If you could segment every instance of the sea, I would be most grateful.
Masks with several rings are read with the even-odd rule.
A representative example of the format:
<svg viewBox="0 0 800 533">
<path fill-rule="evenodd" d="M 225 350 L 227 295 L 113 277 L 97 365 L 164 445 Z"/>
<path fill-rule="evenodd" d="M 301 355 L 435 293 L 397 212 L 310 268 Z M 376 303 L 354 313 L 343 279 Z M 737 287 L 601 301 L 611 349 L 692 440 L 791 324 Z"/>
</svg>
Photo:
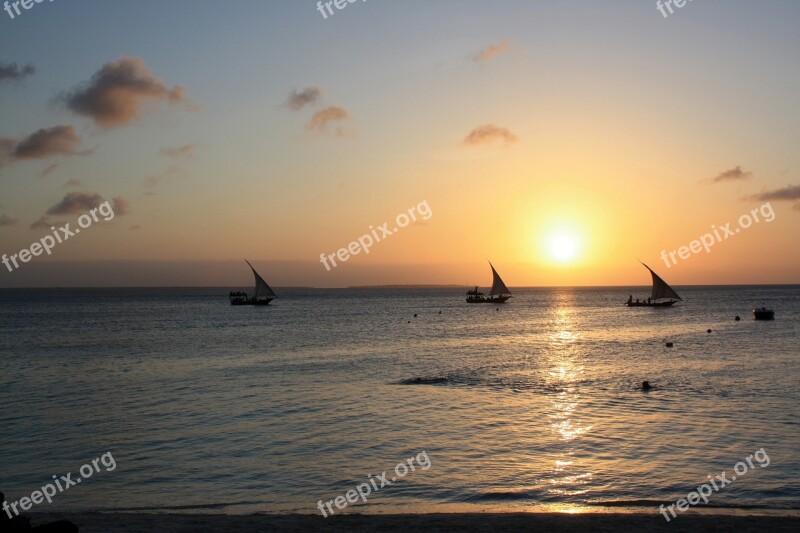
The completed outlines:
<svg viewBox="0 0 800 533">
<path fill-rule="evenodd" d="M 626 298 L 648 295 L 644 287 L 516 289 L 509 303 L 468 305 L 462 288 L 277 289 L 279 298 L 268 307 L 232 307 L 228 302 L 229 288 L 0 290 L 0 490 L 13 502 L 62 476 L 80 477 L 80 468 L 109 453 L 116 467 L 100 468 L 32 511 L 135 510 L 205 513 L 320 513 L 319 506 L 385 474 L 386 485 L 334 512 L 383 513 L 397 512 L 641 510 L 677 501 L 721 474 L 728 480 L 696 508 L 740 508 L 784 512 L 800 509 L 800 286 L 740 286 L 736 287 L 677 287 L 684 300 L 671 308 L 626 308 Z M 776 309 L 775 321 L 755 321 L 751 310 L 762 305 Z"/>
</svg>

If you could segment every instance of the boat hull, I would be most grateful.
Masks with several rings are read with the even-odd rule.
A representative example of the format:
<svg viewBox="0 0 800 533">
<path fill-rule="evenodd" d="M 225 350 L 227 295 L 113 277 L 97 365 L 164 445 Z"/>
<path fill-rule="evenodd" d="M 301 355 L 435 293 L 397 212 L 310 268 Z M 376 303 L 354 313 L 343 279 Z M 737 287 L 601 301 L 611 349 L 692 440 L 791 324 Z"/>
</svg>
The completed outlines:
<svg viewBox="0 0 800 533">
<path fill-rule="evenodd" d="M 678 302 L 673 300 L 674 301 L 662 302 L 626 302 L 627 307 L 669 307 L 673 305 Z"/>
<path fill-rule="evenodd" d="M 775 316 L 774 311 L 770 310 L 754 310 L 753 312 L 755 320 L 774 320 Z"/>
<path fill-rule="evenodd" d="M 466 301 L 468 303 L 492 303 L 496 304 L 505 303 L 512 296 L 497 296 L 499 297 L 481 298 L 467 298 Z"/>
<path fill-rule="evenodd" d="M 242 300 L 231 300 L 231 305 L 236 306 L 265 306 L 269 305 L 273 298 L 269 298 L 267 299 L 262 299 L 256 300 L 252 299 Z"/>
</svg>

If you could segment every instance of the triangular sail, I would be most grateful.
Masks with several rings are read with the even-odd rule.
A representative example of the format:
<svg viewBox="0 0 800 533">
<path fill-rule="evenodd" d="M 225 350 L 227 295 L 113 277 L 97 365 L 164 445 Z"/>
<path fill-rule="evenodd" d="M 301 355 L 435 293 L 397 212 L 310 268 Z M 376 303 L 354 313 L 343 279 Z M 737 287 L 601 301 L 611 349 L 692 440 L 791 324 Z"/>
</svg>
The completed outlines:
<svg viewBox="0 0 800 533">
<path fill-rule="evenodd" d="M 506 286 L 491 263 L 490 264 L 493 274 L 493 282 L 492 287 L 490 291 L 490 297 L 497 295 L 510 294 L 512 293 Z"/>
<path fill-rule="evenodd" d="M 676 299 L 682 301 L 682 298 L 660 277 L 648 266 L 646 264 L 642 263 L 651 272 L 653 284 L 651 296 L 652 300 L 665 299 Z"/>
<path fill-rule="evenodd" d="M 265 281 L 256 271 L 248 261 L 246 261 L 250 267 L 253 272 L 255 279 L 255 293 L 253 298 L 257 300 L 261 297 L 264 298 L 277 298 L 277 296 L 267 283 Z"/>
</svg>

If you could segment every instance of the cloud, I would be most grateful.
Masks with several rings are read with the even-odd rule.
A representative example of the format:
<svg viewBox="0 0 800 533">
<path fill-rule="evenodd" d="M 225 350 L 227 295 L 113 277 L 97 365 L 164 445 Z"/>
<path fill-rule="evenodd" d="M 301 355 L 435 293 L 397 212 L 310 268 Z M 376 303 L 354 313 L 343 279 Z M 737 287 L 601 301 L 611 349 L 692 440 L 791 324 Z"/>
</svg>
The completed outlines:
<svg viewBox="0 0 800 533">
<path fill-rule="evenodd" d="M 67 192 L 61 201 L 51 207 L 46 211 L 45 215 L 74 215 L 72 214 L 84 213 L 102 204 L 106 201 L 99 193 L 79 192 Z M 115 215 L 122 216 L 129 214 L 131 210 L 129 202 L 121 197 L 115 197 L 109 202 Z M 51 225 L 46 216 L 44 216 L 30 228 L 37 229 L 33 226 L 41 227 L 45 224 Z"/>
<path fill-rule="evenodd" d="M 97 193 L 75 192 L 68 192 L 61 201 L 49 208 L 46 212 L 47 215 L 68 215 L 86 212 L 98 206 L 104 202 L 103 197 Z"/>
<path fill-rule="evenodd" d="M 90 80 L 57 98 L 70 110 L 79 115 L 91 118 L 99 127 L 110 129 L 127 125 L 140 116 L 146 103 L 150 102 L 171 104 L 188 103 L 185 94 L 185 88 L 180 85 L 169 87 L 161 80 L 155 77 L 140 58 L 123 57 L 117 61 L 106 64 L 92 76 Z"/>
<path fill-rule="evenodd" d="M 320 134 L 332 133 L 337 136 L 344 136 L 349 134 L 346 131 L 339 127 L 330 128 L 332 124 L 348 120 L 351 118 L 348 112 L 343 108 L 335 106 L 331 106 L 324 109 L 317 111 L 312 117 L 307 126 L 307 130 Z"/>
<path fill-rule="evenodd" d="M 44 159 L 58 155 L 76 155 L 78 146 L 82 143 L 82 138 L 78 135 L 73 126 L 60 125 L 50 128 L 41 129 L 20 141 L 15 148 L 11 155 L 18 160 Z"/>
<path fill-rule="evenodd" d="M 92 151 L 78 151 L 78 147 L 82 142 L 81 136 L 77 134 L 73 126 L 60 125 L 41 129 L 21 140 L 6 138 L 0 138 L 0 167 L 10 163 L 29 160 L 42 160 L 57 156 L 87 155 Z M 56 167 L 52 166 L 45 169 L 42 175 L 47 175 Z"/>
<path fill-rule="evenodd" d="M 470 146 L 475 146 L 490 143 L 496 141 L 504 142 L 507 146 L 518 141 L 518 137 L 509 130 L 505 128 L 497 126 L 493 124 L 485 124 L 474 129 L 463 139 L 462 144 Z"/>
<path fill-rule="evenodd" d="M 194 144 L 189 144 L 184 146 L 178 147 L 169 147 L 163 148 L 159 150 L 159 155 L 175 158 L 180 158 L 190 156 L 192 155 L 196 147 Z"/>
<path fill-rule="evenodd" d="M 180 171 L 180 167 L 176 164 L 172 164 L 165 170 L 159 174 L 152 176 L 147 177 L 143 182 L 143 187 L 147 189 L 155 189 L 159 184 L 170 176 Z"/>
<path fill-rule="evenodd" d="M 42 216 L 42 217 L 32 224 L 31 223 L 30 229 L 34 230 L 41 229 L 50 229 L 52 226 L 57 225 L 61 226 L 65 222 L 51 222 L 46 216 Z"/>
<path fill-rule="evenodd" d="M 8 161 L 12 159 L 12 155 L 18 143 L 12 139 L 0 137 L 0 168 L 2 168 Z"/>
<path fill-rule="evenodd" d="M 17 225 L 18 219 L 13 217 L 6 214 L 2 214 L 4 215 L 0 215 L 0 227 L 8 227 Z"/>
<path fill-rule="evenodd" d="M 113 211 L 116 216 L 123 216 L 131 213 L 130 203 L 122 197 L 114 197 L 112 200 L 112 207 Z"/>
<path fill-rule="evenodd" d="M 64 188 L 75 187 L 80 187 L 82 183 L 78 180 L 74 179 L 70 179 L 64 184 Z"/>
<path fill-rule="evenodd" d="M 487 62 L 508 51 L 510 45 L 510 41 L 503 41 L 499 43 L 489 45 L 473 56 L 472 60 L 476 62 L 483 63 Z"/>
<path fill-rule="evenodd" d="M 34 65 L 30 64 L 21 67 L 16 63 L 4 63 L 0 62 L 0 82 L 7 80 L 18 81 L 35 73 Z"/>
<path fill-rule="evenodd" d="M 310 86 L 300 90 L 293 90 L 288 97 L 285 105 L 291 109 L 297 111 L 307 106 L 313 106 L 322 98 L 322 89 L 315 86 Z"/>
<path fill-rule="evenodd" d="M 752 172 L 748 172 L 742 171 L 741 167 L 739 166 L 729 170 L 727 170 L 721 173 L 712 179 L 713 183 L 717 183 L 729 181 L 738 181 L 750 179 L 753 175 Z"/>
<path fill-rule="evenodd" d="M 46 167 L 40 174 L 41 177 L 45 177 L 52 173 L 59 165 L 58 166 L 57 162 Z"/>
<path fill-rule="evenodd" d="M 748 197 L 748 199 L 764 201 L 800 201 L 800 185 L 796 186 L 788 186 L 784 188 L 771 191 L 767 191 Z"/>
</svg>

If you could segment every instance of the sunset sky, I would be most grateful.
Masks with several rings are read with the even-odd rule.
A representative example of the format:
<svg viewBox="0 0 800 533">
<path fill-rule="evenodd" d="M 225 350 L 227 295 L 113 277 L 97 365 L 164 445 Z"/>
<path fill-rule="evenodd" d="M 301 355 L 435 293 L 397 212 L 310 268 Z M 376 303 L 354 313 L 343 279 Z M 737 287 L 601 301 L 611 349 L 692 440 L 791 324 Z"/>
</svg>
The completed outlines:
<svg viewBox="0 0 800 533">
<path fill-rule="evenodd" d="M 642 259 L 673 284 L 800 283 L 800 30 L 800 2 L 694 1 L 664 19 L 653 1 L 370 1 L 352 3 L 324 19 L 312 0 L 210 2 L 206 0 L 61 1 L 39 3 L 14 18 L 0 10 L 0 254 L 14 255 L 78 216 L 105 199 L 117 208 L 113 221 L 100 222 L 12 272 L 0 264 L 0 287 L 170 285 L 248 285 L 251 279 L 242 258 L 250 259 L 272 285 L 329 287 L 376 284 L 490 284 L 489 259 L 510 286 L 648 285 Z M 424 201 L 433 213 L 328 272 L 319 261 L 376 227 Z M 775 220 L 761 222 L 667 269 L 661 256 L 737 219 L 770 201 Z"/>
</svg>

